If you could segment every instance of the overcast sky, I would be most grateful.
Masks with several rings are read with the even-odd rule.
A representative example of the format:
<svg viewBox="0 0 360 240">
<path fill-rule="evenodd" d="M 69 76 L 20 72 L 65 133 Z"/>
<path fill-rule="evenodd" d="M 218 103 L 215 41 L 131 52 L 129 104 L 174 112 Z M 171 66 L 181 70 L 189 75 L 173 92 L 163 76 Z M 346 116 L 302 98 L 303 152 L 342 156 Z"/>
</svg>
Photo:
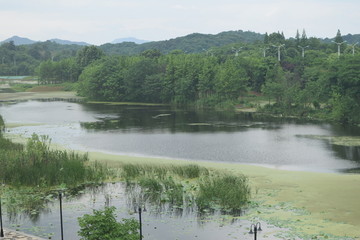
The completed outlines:
<svg viewBox="0 0 360 240">
<path fill-rule="evenodd" d="M 286 37 L 294 37 L 298 28 L 301 34 L 303 28 L 309 37 L 334 37 L 339 28 L 343 35 L 350 33 L 355 34 L 360 34 L 360 0 L 354 0 L 201 0 L 0 0 L 0 41 L 15 35 L 36 40 L 43 41 L 53 38 L 57 38 L 75 41 L 83 41 L 97 45 L 112 41 L 117 38 L 134 37 L 145 40 L 165 40 L 189 34 L 194 32 L 215 34 L 223 31 L 236 30 L 252 31 L 260 33 L 283 31 Z"/>
</svg>

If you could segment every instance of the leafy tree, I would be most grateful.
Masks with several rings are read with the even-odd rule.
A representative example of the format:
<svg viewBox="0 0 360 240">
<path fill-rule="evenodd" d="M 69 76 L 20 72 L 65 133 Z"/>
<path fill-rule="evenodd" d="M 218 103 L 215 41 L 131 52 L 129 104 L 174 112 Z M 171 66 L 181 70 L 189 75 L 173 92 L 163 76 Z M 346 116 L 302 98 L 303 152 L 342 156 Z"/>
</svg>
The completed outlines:
<svg viewBox="0 0 360 240">
<path fill-rule="evenodd" d="M 247 91 L 247 87 L 249 78 L 245 69 L 240 65 L 238 61 L 234 60 L 228 60 L 224 65 L 219 71 L 217 75 L 216 88 L 217 93 L 220 98 L 225 99 L 232 100 L 236 100 L 239 96 Z"/>
<path fill-rule="evenodd" d="M 336 36 L 334 40 L 336 43 L 342 43 L 344 41 L 341 34 L 340 30 L 338 29 Z"/>
<path fill-rule="evenodd" d="M 138 231 L 139 227 L 139 223 L 134 219 L 122 219 L 122 222 L 116 222 L 116 216 L 114 213 L 116 207 L 107 207 L 103 210 L 93 210 L 93 215 L 86 214 L 82 217 L 78 218 L 80 229 L 78 233 L 82 240 L 136 240 L 140 238 Z"/>
<path fill-rule="evenodd" d="M 301 44 L 300 43 L 300 35 L 299 30 L 297 30 L 295 38 L 296 44 L 297 45 Z"/>
<path fill-rule="evenodd" d="M 141 53 L 140 55 L 145 57 L 148 58 L 157 58 L 161 56 L 162 55 L 160 51 L 161 50 L 155 49 L 151 49 L 147 50 Z"/>
<path fill-rule="evenodd" d="M 87 66 L 93 62 L 101 58 L 105 55 L 101 49 L 95 46 L 86 46 L 80 50 L 77 54 L 76 60 L 77 60 L 78 65 L 82 68 L 86 67 Z"/>
</svg>

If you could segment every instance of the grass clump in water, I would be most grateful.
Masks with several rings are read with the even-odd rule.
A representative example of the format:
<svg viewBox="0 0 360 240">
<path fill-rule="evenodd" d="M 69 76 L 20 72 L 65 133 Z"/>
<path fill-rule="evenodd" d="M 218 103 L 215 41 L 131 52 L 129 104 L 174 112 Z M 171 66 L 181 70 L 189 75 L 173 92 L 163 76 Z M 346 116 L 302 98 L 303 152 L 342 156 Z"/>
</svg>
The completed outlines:
<svg viewBox="0 0 360 240">
<path fill-rule="evenodd" d="M 2 168 L 0 172 L 0 178 L 3 183 L 15 186 L 34 186 L 49 187 L 64 184 L 68 186 L 76 186 L 88 182 L 96 182 L 105 178 L 106 171 L 105 168 L 98 164 L 91 165 L 87 164 L 88 160 L 87 154 L 78 154 L 71 152 L 50 149 L 50 139 L 45 136 L 40 136 L 33 134 L 24 147 L 10 143 L 5 140 L 0 136 L 0 142 L 2 146 L 9 145 L 4 149 L 0 149 L 0 164 Z"/>
<path fill-rule="evenodd" d="M 210 209 L 233 210 L 240 210 L 249 202 L 250 196 L 250 188 L 248 184 L 248 179 L 243 175 L 237 175 L 216 171 L 210 171 L 209 169 L 194 164 L 186 165 L 165 165 L 133 164 L 124 164 L 122 167 L 122 175 L 128 183 L 132 182 L 138 184 L 141 188 L 143 192 L 143 198 L 157 204 L 162 202 L 166 202 L 178 207 L 185 206 L 196 206 L 200 210 Z"/>
<path fill-rule="evenodd" d="M 204 167 L 199 166 L 194 164 L 184 165 L 161 165 L 139 164 L 124 164 L 121 166 L 122 172 L 121 176 L 127 180 L 127 181 L 132 180 L 139 177 L 148 175 L 155 176 L 161 179 L 165 179 L 169 175 L 175 175 L 182 178 L 197 178 L 201 176 L 209 174 L 209 170 Z"/>
<path fill-rule="evenodd" d="M 250 197 L 250 189 L 247 178 L 242 175 L 237 176 L 228 174 L 223 174 L 204 178 L 199 181 L 199 190 L 196 199 L 197 206 L 201 210 L 208 208 L 215 208 L 218 206 L 223 209 L 234 210 L 240 209 L 249 201 Z"/>
</svg>

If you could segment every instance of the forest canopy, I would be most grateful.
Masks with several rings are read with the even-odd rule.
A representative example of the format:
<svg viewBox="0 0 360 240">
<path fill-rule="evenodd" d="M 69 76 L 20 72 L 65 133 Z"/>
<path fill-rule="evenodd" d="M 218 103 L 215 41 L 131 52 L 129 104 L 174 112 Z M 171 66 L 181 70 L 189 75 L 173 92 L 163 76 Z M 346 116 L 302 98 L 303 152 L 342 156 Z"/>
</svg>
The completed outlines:
<svg viewBox="0 0 360 240">
<path fill-rule="evenodd" d="M 360 55 L 356 44 L 343 39 L 339 30 L 332 42 L 322 41 L 316 38 L 308 38 L 305 31 L 298 32 L 295 37 L 287 40 L 281 32 L 265 34 L 261 40 L 233 42 L 222 46 L 217 46 L 189 53 L 180 48 L 169 51 L 154 48 L 146 49 L 139 54 L 127 55 L 106 54 L 102 47 L 86 46 L 77 50 L 67 51 L 59 49 L 58 54 L 50 58 L 52 52 L 47 52 L 44 46 L 42 51 L 32 51 L 32 61 L 21 70 L 20 65 L 2 64 L 4 74 L 33 72 L 37 74 L 41 84 L 72 82 L 77 84 L 79 94 L 93 100 L 110 101 L 125 101 L 193 105 L 200 107 L 210 107 L 235 105 L 250 92 L 261 94 L 270 100 L 270 104 L 261 110 L 286 115 L 297 115 L 303 117 L 318 117 L 346 123 L 360 123 Z M 1 45 L 0 51 L 4 51 L 8 55 L 7 59 L 19 58 L 18 47 L 9 43 Z M 202 36 L 190 35 L 201 42 L 207 40 Z"/>
</svg>

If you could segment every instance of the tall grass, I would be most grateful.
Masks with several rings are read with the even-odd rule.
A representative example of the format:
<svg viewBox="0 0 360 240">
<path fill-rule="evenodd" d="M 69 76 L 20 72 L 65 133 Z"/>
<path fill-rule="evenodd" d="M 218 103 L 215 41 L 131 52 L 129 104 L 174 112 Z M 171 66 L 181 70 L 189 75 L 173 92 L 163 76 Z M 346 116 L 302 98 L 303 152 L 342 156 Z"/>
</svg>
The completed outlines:
<svg viewBox="0 0 360 240">
<path fill-rule="evenodd" d="M 105 177 L 105 170 L 99 165 L 94 165 L 90 166 L 88 163 L 88 156 L 85 154 L 78 154 L 71 152 L 50 149 L 50 142 L 49 138 L 42 136 L 40 137 L 34 134 L 23 149 L 17 145 L 14 146 L 6 140 L 0 140 L 1 146 L 9 145 L 10 147 L 0 149 L 0 164 L 1 168 L 0 175 L 0 180 L 7 184 L 18 186 L 53 186 L 63 184 L 70 186 L 74 186 L 89 181 L 99 181 Z"/>
<path fill-rule="evenodd" d="M 194 206 L 195 203 L 198 210 L 213 209 L 230 210 L 228 211 L 240 210 L 247 204 L 250 198 L 250 188 L 248 184 L 248 180 L 244 175 L 238 174 L 236 175 L 225 172 L 215 171 L 193 164 L 189 165 L 159 165 L 137 164 L 124 164 L 122 167 L 122 175 L 128 183 L 133 182 L 137 183 L 141 188 L 141 198 L 149 201 L 155 204 L 159 204 L 166 202 L 176 206 Z"/>
<path fill-rule="evenodd" d="M 200 210 L 208 208 L 216 208 L 218 205 L 221 208 L 229 210 L 235 210 L 240 209 L 249 201 L 250 197 L 250 189 L 247 178 L 242 175 L 221 174 L 217 176 L 207 177 L 202 179 L 199 183 L 199 191 L 196 200 L 197 205 Z"/>
<path fill-rule="evenodd" d="M 175 175 L 184 178 L 191 178 L 189 179 L 197 178 L 203 175 L 209 175 L 209 170 L 204 167 L 199 167 L 201 166 L 193 164 L 185 165 L 169 165 L 171 164 L 166 165 L 134 164 L 124 164 L 121 166 L 122 172 L 121 176 L 127 180 L 131 180 L 141 176 L 149 175 L 158 177 L 159 179 L 163 179 L 170 175 Z"/>
</svg>

